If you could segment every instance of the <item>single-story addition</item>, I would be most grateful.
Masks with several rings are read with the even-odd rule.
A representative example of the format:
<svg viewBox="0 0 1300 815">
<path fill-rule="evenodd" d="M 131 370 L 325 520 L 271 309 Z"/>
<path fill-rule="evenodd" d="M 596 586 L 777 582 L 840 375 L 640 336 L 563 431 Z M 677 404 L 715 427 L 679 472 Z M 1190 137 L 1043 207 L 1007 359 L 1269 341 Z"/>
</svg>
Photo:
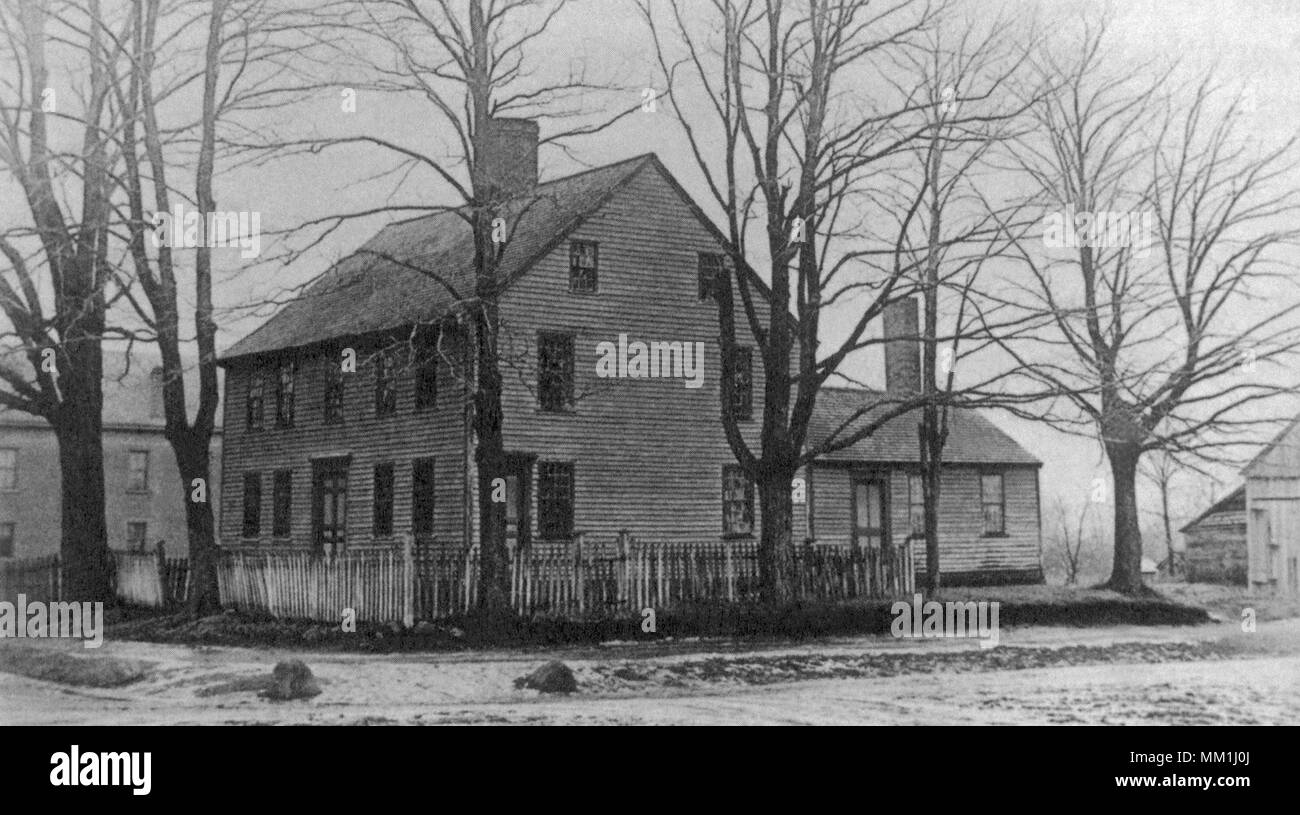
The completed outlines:
<svg viewBox="0 0 1300 815">
<path fill-rule="evenodd" d="M 1248 574 L 1250 587 L 1268 589 L 1293 596 L 1300 596 L 1300 418 L 1296 418 L 1261 451 L 1242 471 L 1245 480 Z"/>
<path fill-rule="evenodd" d="M 720 233 L 656 156 L 645 155 L 549 181 L 537 179 L 537 127 L 528 121 L 504 120 L 493 158 L 522 201 L 499 262 L 505 284 L 500 298 L 503 422 L 508 461 L 503 480 L 510 545 L 568 541 L 579 531 L 595 542 L 613 540 L 622 530 L 645 541 L 698 542 L 754 538 L 761 523 L 753 485 L 736 463 L 719 420 L 721 358 L 714 287 L 725 262 Z M 456 297 L 473 291 L 473 236 L 458 213 L 445 212 L 391 224 L 226 352 L 221 545 L 230 548 L 298 548 L 317 552 L 396 546 L 408 531 L 420 543 L 468 548 L 477 540 L 477 477 L 469 411 L 472 364 Z M 947 571 L 990 580 L 1040 580 L 1036 460 L 975 412 L 955 416 L 942 510 Z M 899 419 L 879 435 L 827 457 L 807 471 L 795 537 L 863 546 L 900 543 L 911 536 L 919 494 L 908 489 L 917 457 L 915 423 Z M 741 335 L 735 363 L 735 410 L 748 443 L 757 447 L 765 381 L 753 339 Z M 610 349 L 644 348 L 676 349 L 677 361 L 645 374 L 630 363 L 610 367 Z M 869 392 L 828 390 L 814 420 L 824 429 Z M 918 370 L 914 338 L 892 354 Z M 897 336 L 915 336 L 915 303 L 911 303 L 910 330 Z M 761 311 L 766 288 L 753 277 Z M 356 370 L 339 367 L 351 351 Z"/>
<path fill-rule="evenodd" d="M 1246 488 L 1243 484 L 1215 503 L 1199 516 L 1179 530 L 1185 537 L 1186 579 L 1190 582 L 1218 583 L 1234 585 L 1246 585 L 1248 573 Z"/>
</svg>

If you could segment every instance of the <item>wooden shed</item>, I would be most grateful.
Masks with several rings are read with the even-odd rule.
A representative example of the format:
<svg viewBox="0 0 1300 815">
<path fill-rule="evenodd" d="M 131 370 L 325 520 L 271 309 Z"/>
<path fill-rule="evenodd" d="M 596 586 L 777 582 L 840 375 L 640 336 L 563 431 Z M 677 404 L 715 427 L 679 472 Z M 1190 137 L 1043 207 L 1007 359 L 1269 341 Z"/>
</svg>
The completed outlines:
<svg viewBox="0 0 1300 815">
<path fill-rule="evenodd" d="M 1247 585 L 1248 570 L 1246 504 L 1246 487 L 1242 485 L 1215 503 L 1195 519 L 1180 529 L 1186 540 L 1186 573 L 1188 582 L 1220 583 L 1234 585 Z"/>
<path fill-rule="evenodd" d="M 1252 587 L 1270 589 L 1293 596 L 1300 596 L 1300 416 L 1265 447 L 1242 471 L 1245 478 L 1248 567 L 1248 579 Z"/>
</svg>

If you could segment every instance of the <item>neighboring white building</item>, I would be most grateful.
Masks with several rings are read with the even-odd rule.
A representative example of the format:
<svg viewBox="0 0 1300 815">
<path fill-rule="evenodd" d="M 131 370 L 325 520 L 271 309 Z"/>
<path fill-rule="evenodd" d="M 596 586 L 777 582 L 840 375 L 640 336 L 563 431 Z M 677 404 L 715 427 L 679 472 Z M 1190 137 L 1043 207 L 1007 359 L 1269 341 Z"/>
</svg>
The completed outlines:
<svg viewBox="0 0 1300 815">
<path fill-rule="evenodd" d="M 1250 587 L 1271 589 L 1294 596 L 1300 596 L 1300 418 L 1297 418 L 1265 447 L 1242 471 L 1246 484 L 1248 576 Z"/>
</svg>

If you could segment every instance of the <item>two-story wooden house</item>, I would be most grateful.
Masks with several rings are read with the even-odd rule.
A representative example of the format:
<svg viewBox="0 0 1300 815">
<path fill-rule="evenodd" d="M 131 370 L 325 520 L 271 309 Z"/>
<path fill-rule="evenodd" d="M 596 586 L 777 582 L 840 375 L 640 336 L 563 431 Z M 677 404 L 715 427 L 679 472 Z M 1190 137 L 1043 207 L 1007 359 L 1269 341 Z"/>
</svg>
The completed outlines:
<svg viewBox="0 0 1300 815">
<path fill-rule="evenodd" d="M 537 185 L 536 126 L 513 122 L 500 159 L 528 192 L 507 220 L 513 226 L 499 263 L 507 284 L 500 301 L 504 431 L 511 464 L 504 476 L 511 541 L 567 540 L 577 530 L 607 540 L 623 530 L 646 540 L 699 541 L 756 534 L 755 492 L 735 463 L 718 419 L 721 365 L 716 308 L 708 290 L 723 261 L 718 232 L 656 157 L 649 154 Z M 472 239 L 466 221 L 451 211 L 392 224 L 309 286 L 305 293 L 227 351 L 221 540 L 229 548 L 392 546 L 405 531 L 447 545 L 471 546 L 477 521 L 467 359 L 456 304 L 473 293 Z M 968 412 L 955 421 L 950 443 L 954 462 L 943 509 L 953 558 L 947 566 L 983 579 L 1041 580 L 1036 460 L 980 416 Z M 796 511 L 796 536 L 876 547 L 908 538 L 916 500 L 907 475 L 916 462 L 915 421 L 897 425 L 805 472 Z M 748 347 L 738 358 L 738 409 L 752 417 L 744 431 L 756 446 L 763 388 L 761 365 Z M 820 401 L 818 427 L 830 429 L 868 394 L 834 389 Z"/>
</svg>

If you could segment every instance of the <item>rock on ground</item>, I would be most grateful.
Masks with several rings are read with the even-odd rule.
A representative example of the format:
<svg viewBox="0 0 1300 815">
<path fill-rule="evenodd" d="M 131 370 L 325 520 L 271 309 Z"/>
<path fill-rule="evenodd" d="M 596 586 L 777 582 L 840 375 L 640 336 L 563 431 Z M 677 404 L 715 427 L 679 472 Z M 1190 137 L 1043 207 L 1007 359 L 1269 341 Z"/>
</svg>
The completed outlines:
<svg viewBox="0 0 1300 815">
<path fill-rule="evenodd" d="M 288 660 L 276 664 L 272 675 L 273 683 L 262 695 L 274 700 L 289 700 L 310 698 L 320 694 L 321 690 L 308 666 L 300 660 Z"/>
<path fill-rule="evenodd" d="M 515 680 L 515 687 L 520 688 L 529 688 L 537 690 L 543 693 L 572 693 L 577 691 L 577 682 L 572 670 L 561 661 L 549 661 L 528 675 Z"/>
</svg>

